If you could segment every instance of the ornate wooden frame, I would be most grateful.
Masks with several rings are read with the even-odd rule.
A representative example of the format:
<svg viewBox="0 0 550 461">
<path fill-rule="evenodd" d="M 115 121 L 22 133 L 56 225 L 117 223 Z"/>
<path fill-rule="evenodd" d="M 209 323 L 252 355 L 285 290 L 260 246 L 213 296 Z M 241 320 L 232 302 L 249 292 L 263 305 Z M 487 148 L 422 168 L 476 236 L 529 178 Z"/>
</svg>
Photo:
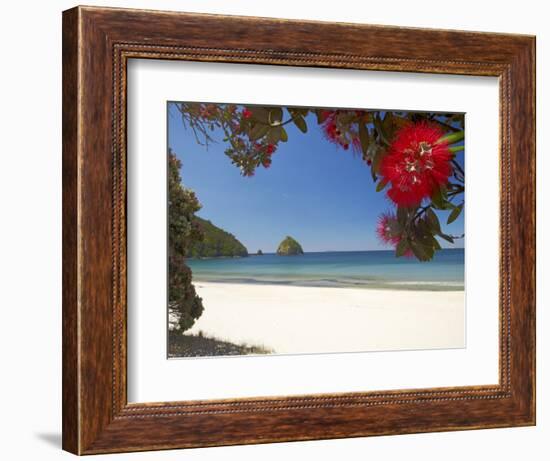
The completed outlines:
<svg viewBox="0 0 550 461">
<path fill-rule="evenodd" d="M 86 7 L 77 7 L 63 13 L 63 449 L 78 454 L 83 454 L 361 436 L 528 425 L 535 425 L 535 38 L 528 36 L 329 23 Z M 126 63 L 132 58 L 204 61 L 499 76 L 500 84 L 501 233 L 500 282 L 500 383 L 495 386 L 461 387 L 321 395 L 142 404 L 126 403 L 125 153 Z"/>
</svg>

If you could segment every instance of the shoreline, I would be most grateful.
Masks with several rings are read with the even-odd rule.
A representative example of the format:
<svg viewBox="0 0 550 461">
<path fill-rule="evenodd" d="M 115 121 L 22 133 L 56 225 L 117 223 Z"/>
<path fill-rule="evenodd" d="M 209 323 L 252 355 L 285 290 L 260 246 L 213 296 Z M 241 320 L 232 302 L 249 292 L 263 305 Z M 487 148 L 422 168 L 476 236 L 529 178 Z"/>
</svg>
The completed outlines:
<svg viewBox="0 0 550 461">
<path fill-rule="evenodd" d="M 259 344 L 279 354 L 384 351 L 395 350 L 465 348 L 465 303 L 464 291 L 435 291 L 328 287 L 324 288 L 281 285 L 218 283 L 194 281 L 196 291 L 203 300 L 204 312 L 192 328 L 184 333 L 192 335 L 200 334 L 237 344 Z"/>
<path fill-rule="evenodd" d="M 317 288 L 345 288 L 367 290 L 377 290 L 420 291 L 449 292 L 464 291 L 464 282 L 436 281 L 388 281 L 341 279 L 332 279 L 328 278 L 320 279 L 296 279 L 292 280 L 284 279 L 265 279 L 265 280 L 246 277 L 202 278 L 193 276 L 193 284 L 215 284 L 275 286 L 279 286 Z"/>
</svg>

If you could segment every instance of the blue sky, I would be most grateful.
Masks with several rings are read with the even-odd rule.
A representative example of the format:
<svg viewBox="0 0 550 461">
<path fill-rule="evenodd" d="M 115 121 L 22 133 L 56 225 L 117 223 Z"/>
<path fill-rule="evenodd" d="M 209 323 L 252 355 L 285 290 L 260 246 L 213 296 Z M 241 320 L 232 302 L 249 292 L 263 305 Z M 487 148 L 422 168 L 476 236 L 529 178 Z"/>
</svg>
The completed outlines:
<svg viewBox="0 0 550 461">
<path fill-rule="evenodd" d="M 287 234 L 299 240 L 305 251 L 347 251 L 389 249 L 378 241 L 375 230 L 379 214 L 394 208 L 383 192 L 376 192 L 369 169 L 359 156 L 339 148 L 325 139 L 313 116 L 307 117 L 308 133 L 303 135 L 294 125 L 286 125 L 289 139 L 287 143 L 280 143 L 270 168 L 259 167 L 253 177 L 242 177 L 238 168 L 224 154 L 225 146 L 220 133 L 213 132 L 218 141 L 207 148 L 196 143 L 193 133 L 184 127 L 176 110 L 168 108 L 168 144 L 182 162 L 182 184 L 196 192 L 202 208 L 197 214 L 236 236 L 250 251 L 274 252 L 280 242 Z M 463 215 L 446 228 L 448 233 L 456 235 L 463 233 Z M 446 213 L 439 216 L 442 223 L 446 221 Z M 464 246 L 460 240 L 456 246 Z"/>
</svg>

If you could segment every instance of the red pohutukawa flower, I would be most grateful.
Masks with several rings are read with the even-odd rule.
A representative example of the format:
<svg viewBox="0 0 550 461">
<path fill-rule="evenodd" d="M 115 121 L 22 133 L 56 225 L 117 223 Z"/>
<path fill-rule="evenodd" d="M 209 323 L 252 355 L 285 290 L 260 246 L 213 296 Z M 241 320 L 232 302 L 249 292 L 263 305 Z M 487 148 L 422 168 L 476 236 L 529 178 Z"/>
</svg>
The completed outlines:
<svg viewBox="0 0 550 461">
<path fill-rule="evenodd" d="M 328 140 L 335 143 L 339 144 L 339 137 L 341 133 L 337 127 L 336 122 L 336 118 L 337 112 L 325 110 L 321 113 L 322 123 L 322 128 L 325 135 Z"/>
<path fill-rule="evenodd" d="M 399 206 L 418 206 L 423 199 L 430 197 L 437 188 L 447 184 L 452 171 L 451 161 L 452 155 L 447 142 L 439 142 L 445 133 L 438 126 L 424 122 L 420 122 L 403 127 L 397 134 L 386 155 L 382 160 L 380 167 L 380 173 L 384 181 L 389 182 L 391 186 L 387 194 L 390 199 Z"/>
<path fill-rule="evenodd" d="M 396 247 L 400 242 L 402 238 L 399 229 L 397 218 L 395 214 L 390 212 L 379 215 L 376 231 L 377 235 L 382 243 Z M 409 256 L 409 257 L 413 255 L 412 250 L 408 249 L 403 256 Z"/>
<path fill-rule="evenodd" d="M 378 236 L 382 243 L 387 244 L 393 245 L 397 245 L 400 240 L 400 236 L 398 232 L 397 233 L 398 227 L 397 219 L 395 214 L 390 212 L 379 215 L 376 231 Z"/>
<path fill-rule="evenodd" d="M 326 138 L 330 141 L 347 150 L 349 149 L 349 142 L 338 127 L 337 122 L 338 111 L 330 111 L 326 110 L 321 113 L 322 123 L 322 128 Z"/>
<path fill-rule="evenodd" d="M 320 115 L 321 123 L 321 127 L 327 140 L 346 150 L 351 147 L 355 153 L 362 153 L 361 142 L 359 138 L 358 131 L 357 118 L 360 118 L 365 114 L 361 111 L 339 111 L 323 110 Z M 352 117 L 350 120 L 350 114 Z"/>
</svg>

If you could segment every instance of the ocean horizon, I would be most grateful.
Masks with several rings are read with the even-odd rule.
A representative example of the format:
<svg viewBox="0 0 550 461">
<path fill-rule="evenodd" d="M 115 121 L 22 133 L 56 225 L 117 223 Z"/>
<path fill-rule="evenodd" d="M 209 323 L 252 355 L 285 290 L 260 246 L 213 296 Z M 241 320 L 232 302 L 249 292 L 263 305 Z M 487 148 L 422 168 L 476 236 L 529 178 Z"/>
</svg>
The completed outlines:
<svg viewBox="0 0 550 461">
<path fill-rule="evenodd" d="M 459 248 L 439 250 L 432 261 L 424 262 L 405 257 L 397 258 L 393 250 L 307 252 L 302 255 L 290 256 L 281 256 L 274 253 L 267 253 L 245 257 L 222 258 L 188 259 L 187 263 L 193 272 L 192 281 L 200 282 L 280 285 L 326 287 L 344 287 L 388 289 L 439 291 L 464 291 L 464 248 Z"/>
</svg>

